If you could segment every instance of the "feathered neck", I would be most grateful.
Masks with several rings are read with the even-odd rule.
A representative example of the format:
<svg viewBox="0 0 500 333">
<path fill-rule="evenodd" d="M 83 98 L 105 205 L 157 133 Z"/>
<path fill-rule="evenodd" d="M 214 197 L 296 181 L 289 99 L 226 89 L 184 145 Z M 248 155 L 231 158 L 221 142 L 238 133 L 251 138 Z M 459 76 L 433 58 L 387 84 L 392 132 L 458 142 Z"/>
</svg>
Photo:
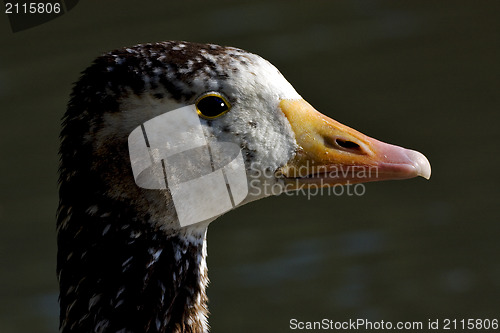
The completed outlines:
<svg viewBox="0 0 500 333">
<path fill-rule="evenodd" d="M 207 298 L 205 291 L 208 281 L 207 275 L 205 230 L 197 229 L 190 233 L 166 234 L 159 229 L 153 230 L 144 226 L 145 221 L 138 219 L 125 206 L 119 209 L 117 214 L 101 211 L 95 206 L 79 212 L 62 204 L 59 214 L 58 247 L 58 276 L 60 287 L 60 332 L 207 332 Z"/>
<path fill-rule="evenodd" d="M 238 49 L 181 42 L 167 42 L 137 46 L 114 51 L 97 58 L 76 84 L 64 120 L 61 134 L 60 201 L 58 217 L 58 273 L 60 286 L 61 332 L 207 332 L 205 241 L 206 226 L 180 228 L 169 191 L 149 190 L 137 186 L 134 181 L 128 147 L 128 136 L 137 126 L 154 117 L 184 105 L 192 105 L 200 95 L 208 91 L 221 91 L 236 105 L 240 105 L 240 112 L 228 113 L 228 117 L 217 123 L 204 119 L 204 126 L 210 139 L 236 143 L 241 147 L 248 167 L 253 160 L 263 163 L 262 170 L 275 170 L 290 159 L 296 148 L 292 130 L 284 115 L 277 110 L 278 99 L 300 97 L 277 69 L 261 58 Z M 262 197 L 254 194 L 249 201 Z"/>
</svg>

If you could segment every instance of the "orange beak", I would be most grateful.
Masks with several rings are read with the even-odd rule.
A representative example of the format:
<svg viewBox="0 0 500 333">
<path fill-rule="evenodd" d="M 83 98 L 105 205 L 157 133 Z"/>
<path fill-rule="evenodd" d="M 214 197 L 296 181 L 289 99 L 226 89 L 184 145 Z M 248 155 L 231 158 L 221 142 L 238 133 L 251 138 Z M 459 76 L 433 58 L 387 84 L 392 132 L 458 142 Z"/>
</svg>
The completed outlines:
<svg viewBox="0 0 500 333">
<path fill-rule="evenodd" d="M 280 107 L 287 118 L 294 132 L 298 148 L 295 156 L 284 166 L 277 171 L 291 183 L 295 182 L 297 186 L 307 186 L 311 185 L 320 186 L 332 186 L 338 184 L 359 183 L 384 180 L 405 179 L 421 176 L 429 180 L 431 173 L 430 164 L 426 157 L 419 152 L 388 144 L 369 137 L 334 120 L 320 113 L 304 100 L 284 100 L 280 101 Z"/>
</svg>

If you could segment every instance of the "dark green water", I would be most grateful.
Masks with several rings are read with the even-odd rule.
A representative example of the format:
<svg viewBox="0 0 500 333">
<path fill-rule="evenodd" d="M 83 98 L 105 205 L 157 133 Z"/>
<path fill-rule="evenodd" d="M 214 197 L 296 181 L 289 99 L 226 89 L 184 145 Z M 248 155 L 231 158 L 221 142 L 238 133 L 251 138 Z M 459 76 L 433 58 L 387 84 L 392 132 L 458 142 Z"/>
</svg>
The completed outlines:
<svg viewBox="0 0 500 333">
<path fill-rule="evenodd" d="M 500 319 L 500 212 L 499 140 L 500 102 L 500 1 L 255 1 L 251 2 L 199 1 L 138 4 L 132 1 L 122 1 L 111 4 L 81 3 L 69 13 L 44 25 L 12 34 L 5 14 L 0 14 L 0 231 L 0 333 L 56 332 L 58 311 L 55 269 L 55 211 L 57 204 L 56 178 L 59 120 L 65 109 L 72 83 L 91 60 L 104 51 L 137 43 L 172 39 L 225 44 L 247 49 L 272 61 L 311 104 L 331 117 L 379 139 L 421 151 L 427 155 L 433 167 L 433 178 L 369 184 L 364 196 L 276 197 L 252 203 L 228 214 L 210 226 L 208 238 L 211 324 L 213 332 L 288 332 L 290 318 L 312 321 L 327 318 L 340 321 L 361 318 L 377 321 L 417 321 L 478 318 Z"/>
</svg>

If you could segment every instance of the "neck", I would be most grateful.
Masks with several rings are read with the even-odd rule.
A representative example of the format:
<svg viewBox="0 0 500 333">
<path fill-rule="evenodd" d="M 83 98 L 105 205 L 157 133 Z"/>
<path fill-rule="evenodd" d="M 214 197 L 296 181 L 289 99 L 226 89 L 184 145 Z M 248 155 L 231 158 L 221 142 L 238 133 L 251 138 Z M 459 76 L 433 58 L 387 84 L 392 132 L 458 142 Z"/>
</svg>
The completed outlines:
<svg viewBox="0 0 500 333">
<path fill-rule="evenodd" d="M 208 282 L 207 278 L 205 229 L 168 234 L 146 222 L 130 217 L 131 214 L 104 214 L 92 208 L 80 213 L 61 205 L 59 216 L 58 239 L 58 275 L 60 287 L 60 304 L 61 312 L 60 331 L 64 333 L 79 332 L 208 332 L 206 318 L 207 314 L 205 289 Z"/>
</svg>

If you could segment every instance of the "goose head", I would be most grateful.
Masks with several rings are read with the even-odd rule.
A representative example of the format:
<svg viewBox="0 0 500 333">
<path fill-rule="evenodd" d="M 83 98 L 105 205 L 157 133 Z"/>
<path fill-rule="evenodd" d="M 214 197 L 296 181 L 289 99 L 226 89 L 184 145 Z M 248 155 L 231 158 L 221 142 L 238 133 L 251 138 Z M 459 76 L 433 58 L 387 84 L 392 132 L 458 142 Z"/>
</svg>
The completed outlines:
<svg viewBox="0 0 500 333">
<path fill-rule="evenodd" d="M 202 332 L 208 331 L 205 288 L 208 282 L 206 264 L 206 231 L 209 224 L 225 211 L 264 197 L 298 189 L 422 176 L 430 178 L 430 164 L 421 153 L 377 141 L 323 115 L 304 100 L 273 65 L 259 56 L 236 48 L 184 42 L 163 42 L 116 50 L 100 57 L 85 71 L 75 87 L 65 117 L 61 135 L 60 202 L 58 217 L 58 276 L 60 285 L 61 331 Z M 197 152 L 172 169 L 176 177 L 192 180 L 202 163 L 208 163 L 208 174 L 222 170 L 224 196 L 230 193 L 227 207 L 186 223 L 180 223 L 180 206 L 167 174 L 169 160 L 161 153 L 172 149 L 169 134 L 176 132 L 177 141 Z M 205 184 L 204 191 L 192 191 L 179 197 L 188 204 L 188 212 L 204 207 L 219 207 L 225 199 L 218 195 L 215 187 Z"/>
</svg>

